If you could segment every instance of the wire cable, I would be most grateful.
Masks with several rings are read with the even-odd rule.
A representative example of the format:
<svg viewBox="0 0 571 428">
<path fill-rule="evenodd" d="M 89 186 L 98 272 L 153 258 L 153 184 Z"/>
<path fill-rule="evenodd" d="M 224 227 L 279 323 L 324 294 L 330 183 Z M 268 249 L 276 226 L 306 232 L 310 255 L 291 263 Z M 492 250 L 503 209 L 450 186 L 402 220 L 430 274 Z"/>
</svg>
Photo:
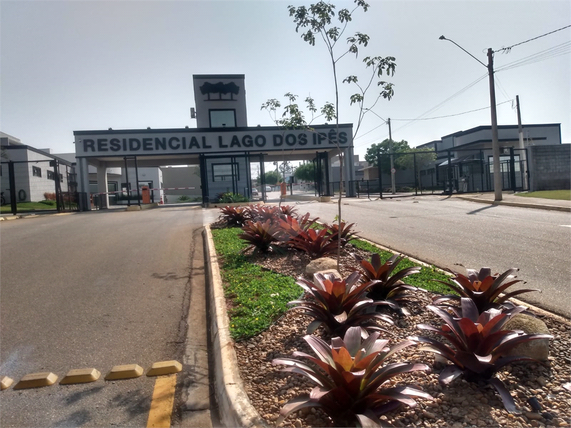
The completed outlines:
<svg viewBox="0 0 571 428">
<path fill-rule="evenodd" d="M 496 68 L 495 73 L 507 70 L 521 66 L 530 64 L 548 59 L 567 54 L 571 51 L 571 40 L 528 56 Z"/>
<path fill-rule="evenodd" d="M 489 109 L 491 107 L 489 106 L 485 107 L 484 107 L 463 112 L 447 115 L 427 118 L 413 119 L 395 119 L 391 118 L 391 121 L 409 121 L 420 120 L 418 121 L 439 119 L 457 116 L 466 114 L 483 110 Z M 511 99 L 496 104 L 496 106 L 499 106 L 506 103 L 512 102 L 515 100 Z"/>
<path fill-rule="evenodd" d="M 506 51 L 508 54 L 512 48 L 529 42 L 546 36 L 571 27 L 571 25 L 566 26 L 552 31 L 533 38 L 517 43 L 508 47 L 502 48 L 495 51 L 494 52 Z"/>
</svg>

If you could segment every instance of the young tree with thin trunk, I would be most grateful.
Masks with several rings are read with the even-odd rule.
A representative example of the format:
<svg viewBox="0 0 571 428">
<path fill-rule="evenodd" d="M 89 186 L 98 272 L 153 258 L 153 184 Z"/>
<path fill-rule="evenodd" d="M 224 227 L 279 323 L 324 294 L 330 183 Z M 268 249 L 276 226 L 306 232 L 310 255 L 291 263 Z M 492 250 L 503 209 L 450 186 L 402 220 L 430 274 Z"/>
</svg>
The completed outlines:
<svg viewBox="0 0 571 428">
<path fill-rule="evenodd" d="M 317 39 L 321 40 L 328 52 L 332 71 L 335 97 L 334 104 L 328 103 L 321 111 L 328 121 L 335 118 L 337 135 L 339 131 L 339 79 L 337 69 L 339 62 L 348 55 L 354 54 L 357 59 L 360 47 L 367 47 L 370 37 L 366 34 L 357 32 L 347 37 L 346 32 L 349 24 L 357 11 L 367 12 L 369 6 L 364 0 L 354 0 L 355 5 L 352 10 L 343 8 L 337 11 L 334 4 L 322 0 L 307 7 L 303 6 L 288 6 L 289 13 L 296 25 L 296 32 L 302 31 L 301 38 L 314 47 Z M 395 71 L 396 65 L 394 57 L 369 56 L 362 59 L 370 76 L 361 83 L 356 75 L 347 76 L 342 82 L 356 86 L 357 92 L 350 97 L 350 104 L 356 104 L 359 108 L 359 115 L 353 134 L 353 140 L 356 136 L 365 116 L 377 103 L 381 98 L 390 99 L 393 95 L 393 84 L 378 79 L 383 75 L 392 76 Z M 340 166 L 340 194 L 338 202 L 338 221 L 342 222 L 342 208 L 344 155 L 340 145 L 336 143 L 339 154 Z M 293 115 L 287 109 L 282 119 L 288 114 L 295 119 L 298 126 L 306 126 L 298 115 Z M 381 89 L 369 101 L 367 97 L 368 91 L 375 87 Z M 313 99 L 309 98 L 309 109 L 313 114 L 317 111 Z M 339 243 L 337 262 L 339 268 L 341 247 Z M 276 107 L 275 102 L 268 107 Z"/>
</svg>

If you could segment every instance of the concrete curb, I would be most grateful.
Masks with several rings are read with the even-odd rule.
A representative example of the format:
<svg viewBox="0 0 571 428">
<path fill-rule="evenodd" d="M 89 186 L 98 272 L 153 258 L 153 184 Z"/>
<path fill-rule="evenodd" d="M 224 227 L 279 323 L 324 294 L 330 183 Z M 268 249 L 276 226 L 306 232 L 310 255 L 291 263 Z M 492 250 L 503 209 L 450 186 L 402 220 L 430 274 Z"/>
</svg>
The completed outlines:
<svg viewBox="0 0 571 428">
<path fill-rule="evenodd" d="M 459 196 L 454 197 L 464 200 L 480 203 L 495 205 L 499 205 L 512 206 L 526 208 L 531 208 L 538 209 L 559 211 L 566 212 L 571 212 L 571 207 L 566 207 L 550 205 L 541 205 L 533 204 L 522 202 L 496 201 L 482 199 L 478 198 Z"/>
<path fill-rule="evenodd" d="M 209 225 L 206 225 L 203 233 L 204 243 L 205 264 L 207 272 L 207 300 L 209 315 L 209 338 L 211 346 L 213 368 L 216 400 L 218 404 L 221 422 L 228 427 L 240 427 L 249 428 L 260 427 L 265 428 L 269 427 L 256 411 L 249 400 L 241 379 L 233 341 L 230 336 L 229 327 L 229 321 L 219 268 L 211 232 Z"/>
</svg>

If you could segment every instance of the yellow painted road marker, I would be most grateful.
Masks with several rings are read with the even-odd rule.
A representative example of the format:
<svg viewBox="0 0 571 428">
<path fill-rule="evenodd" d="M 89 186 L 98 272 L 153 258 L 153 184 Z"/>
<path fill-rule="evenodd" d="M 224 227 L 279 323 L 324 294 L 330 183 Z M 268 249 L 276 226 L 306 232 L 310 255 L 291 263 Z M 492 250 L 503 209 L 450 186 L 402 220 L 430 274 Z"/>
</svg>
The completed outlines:
<svg viewBox="0 0 571 428">
<path fill-rule="evenodd" d="M 7 376 L 4 376 L 0 381 L 0 389 L 3 390 L 7 389 L 8 388 L 12 385 L 13 381 L 14 380 Z"/>
<path fill-rule="evenodd" d="M 173 360 L 166 361 L 158 362 L 154 363 L 151 368 L 147 372 L 147 376 L 157 376 L 173 374 L 182 371 L 182 366 L 180 362 Z"/>
<path fill-rule="evenodd" d="M 176 374 L 172 374 L 167 376 L 156 378 L 149 415 L 147 424 L 147 428 L 170 428 L 171 424 L 171 420 L 176 384 Z"/>
<path fill-rule="evenodd" d="M 131 364 L 127 365 L 122 365 L 114 366 L 108 374 L 106 375 L 105 380 L 112 380 L 127 379 L 139 377 L 143 374 L 143 368 L 136 364 Z"/>
<path fill-rule="evenodd" d="M 26 375 L 22 378 L 14 388 L 15 389 L 23 389 L 43 387 L 52 385 L 57 381 L 58 376 L 53 373 L 49 372 L 40 372 Z"/>
<path fill-rule="evenodd" d="M 60 384 L 73 384 L 94 382 L 94 381 L 98 380 L 101 374 L 99 371 L 94 368 L 86 368 L 84 369 L 76 369 L 70 370 L 64 378 L 60 382 Z"/>
</svg>

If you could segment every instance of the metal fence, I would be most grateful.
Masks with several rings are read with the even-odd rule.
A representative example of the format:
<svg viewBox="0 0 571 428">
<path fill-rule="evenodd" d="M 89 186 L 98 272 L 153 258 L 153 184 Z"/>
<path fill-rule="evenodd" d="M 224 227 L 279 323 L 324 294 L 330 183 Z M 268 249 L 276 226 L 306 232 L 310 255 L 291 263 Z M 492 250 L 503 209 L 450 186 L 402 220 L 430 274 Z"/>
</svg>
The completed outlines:
<svg viewBox="0 0 571 428">
<path fill-rule="evenodd" d="M 14 214 L 30 212 L 47 212 L 52 211 L 59 212 L 78 211 L 78 199 L 76 178 L 74 170 L 70 165 L 62 164 L 56 160 L 9 161 L 1 161 L 1 214 Z"/>
</svg>

